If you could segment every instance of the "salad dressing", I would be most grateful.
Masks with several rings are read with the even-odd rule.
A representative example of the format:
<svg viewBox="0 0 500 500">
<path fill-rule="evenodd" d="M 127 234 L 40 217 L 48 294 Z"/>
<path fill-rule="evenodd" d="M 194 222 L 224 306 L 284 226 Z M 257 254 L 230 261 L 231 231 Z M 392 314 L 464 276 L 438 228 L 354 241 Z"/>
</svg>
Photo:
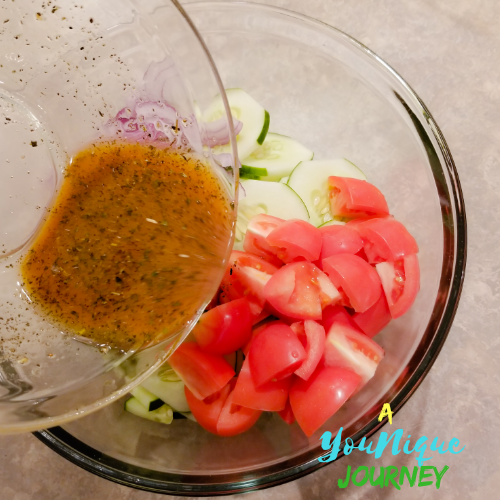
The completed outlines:
<svg viewBox="0 0 500 500">
<path fill-rule="evenodd" d="M 207 166 L 193 155 L 137 144 L 106 144 L 93 146 L 77 155 L 68 167 L 57 199 L 42 229 L 22 262 L 24 287 L 31 300 L 63 328 L 101 345 L 108 345 L 125 350 L 159 340 L 179 330 L 210 297 L 228 246 L 233 210 L 220 182 Z"/>
</svg>

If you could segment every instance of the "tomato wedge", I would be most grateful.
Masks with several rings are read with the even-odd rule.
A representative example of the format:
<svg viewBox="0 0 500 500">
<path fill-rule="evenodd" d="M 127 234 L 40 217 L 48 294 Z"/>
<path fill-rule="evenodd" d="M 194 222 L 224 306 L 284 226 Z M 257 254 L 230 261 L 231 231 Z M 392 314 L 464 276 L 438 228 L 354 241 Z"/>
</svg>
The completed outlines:
<svg viewBox="0 0 500 500">
<path fill-rule="evenodd" d="M 289 390 L 291 383 L 291 376 L 275 381 L 270 381 L 257 388 L 254 382 L 250 371 L 249 358 L 246 358 L 238 376 L 233 396 L 233 403 L 245 407 L 265 411 L 279 411 L 284 409 L 288 398 Z"/>
<path fill-rule="evenodd" d="M 169 363 L 188 388 L 198 399 L 202 400 L 218 391 L 222 389 L 235 374 L 231 366 L 220 356 L 205 352 L 194 342 L 183 342 L 169 358 Z"/>
<path fill-rule="evenodd" d="M 336 304 L 328 307 L 324 309 L 321 323 L 326 331 L 327 333 L 334 322 L 339 323 L 345 324 L 356 330 L 358 327 L 344 307 L 340 305 Z"/>
<path fill-rule="evenodd" d="M 249 253 L 260 257 L 274 265 L 280 267 L 283 263 L 276 255 L 275 251 L 266 240 L 266 238 L 276 227 L 285 222 L 284 220 L 276 217 L 264 214 L 259 214 L 251 219 L 248 224 L 243 244 L 244 250 Z"/>
<path fill-rule="evenodd" d="M 206 430 L 214 434 L 217 434 L 217 423 L 222 409 L 231 389 L 229 383 L 221 389 L 221 390 L 202 400 L 198 399 L 185 385 L 185 395 L 190 410 L 198 423 Z"/>
<path fill-rule="evenodd" d="M 296 376 L 290 389 L 290 402 L 293 413 L 304 433 L 309 437 L 335 413 L 356 390 L 360 382 L 360 377 L 350 369 L 342 367 L 319 367 L 307 381 Z"/>
<path fill-rule="evenodd" d="M 288 398 L 284 409 L 278 412 L 279 416 L 288 424 L 290 425 L 294 423 L 295 421 L 296 420 L 291 407 L 289 399 Z"/>
<path fill-rule="evenodd" d="M 284 264 L 280 262 L 279 266 L 274 265 L 257 256 L 250 254 L 250 253 L 233 250 L 231 253 L 229 261 L 229 265 L 232 265 L 233 269 L 240 267 L 249 267 L 266 273 L 272 275 Z"/>
<path fill-rule="evenodd" d="M 338 254 L 329 257 L 323 260 L 323 268 L 325 272 L 330 278 L 337 289 L 341 289 L 347 296 L 353 309 L 357 312 L 363 312 L 373 306 L 380 296 L 382 291 L 379 277 L 376 270 L 360 257 L 355 255 L 345 254 Z"/>
<path fill-rule="evenodd" d="M 405 314 L 414 302 L 420 287 L 420 275 L 418 258 L 416 254 L 412 254 L 399 261 L 393 262 L 384 262 L 376 265 L 376 269 L 380 277 L 389 308 L 392 318 L 397 318 Z"/>
<path fill-rule="evenodd" d="M 234 390 L 231 391 L 222 408 L 217 424 L 217 435 L 225 437 L 235 436 L 244 432 L 249 429 L 255 424 L 262 413 L 262 411 L 240 406 L 233 403 Z M 235 381 L 231 381 L 230 386 L 234 387 Z"/>
<path fill-rule="evenodd" d="M 253 316 L 255 317 L 262 313 L 263 308 L 265 301 L 263 294 L 265 284 L 269 280 L 269 276 L 273 275 L 279 268 L 259 257 L 243 252 L 237 251 L 233 251 L 230 257 L 228 267 L 222 280 L 220 301 L 223 303 L 242 298 L 246 298 L 249 302 L 250 308 Z"/>
<path fill-rule="evenodd" d="M 289 325 L 293 332 L 296 333 L 304 348 L 305 350 L 307 343 L 307 338 L 305 332 L 304 322 L 294 322 Z"/>
<path fill-rule="evenodd" d="M 331 225 L 318 228 L 322 236 L 322 247 L 319 259 L 320 262 L 327 257 L 341 253 L 356 254 L 363 248 L 363 242 L 357 231 L 352 227 L 345 225 Z"/>
<path fill-rule="evenodd" d="M 276 272 L 267 283 L 264 290 L 264 295 L 270 305 L 280 313 L 292 318 L 320 320 L 322 316 L 322 309 L 328 305 L 340 299 L 340 295 L 329 279 L 322 271 L 312 264 L 304 261 L 287 264 Z"/>
<path fill-rule="evenodd" d="M 286 263 L 289 263 L 298 260 L 316 261 L 320 255 L 322 244 L 322 236 L 320 230 L 311 224 L 302 220 L 296 219 L 291 219 L 283 222 L 270 232 L 266 238 L 266 242 L 271 246 L 271 250 L 276 254 L 279 259 Z"/>
<path fill-rule="evenodd" d="M 295 372 L 295 374 L 305 380 L 309 378 L 315 370 L 323 356 L 325 344 L 325 329 L 318 323 L 312 320 L 305 320 L 303 324 L 304 332 L 303 336 L 306 337 L 305 347 L 306 359 Z M 298 330 L 295 330 L 291 324 L 291 328 L 297 333 Z M 299 340 L 302 340 L 301 335 L 299 335 Z"/>
<path fill-rule="evenodd" d="M 249 295 L 251 295 L 258 301 L 259 305 L 265 304 L 264 291 L 265 286 L 271 277 L 271 275 L 262 271 L 249 267 L 241 267 L 238 272 L 238 278 L 240 282 L 245 288 Z"/>
<path fill-rule="evenodd" d="M 278 380 L 286 377 L 292 374 L 302 363 L 306 357 L 305 350 L 297 336 L 288 325 L 280 324 L 273 324 L 262 330 L 258 335 L 253 338 L 248 355 L 249 359 L 250 372 L 257 388 L 273 380 Z"/>
<path fill-rule="evenodd" d="M 205 351 L 210 353 L 223 355 L 232 353 L 243 346 L 249 341 L 251 334 L 252 318 L 250 308 L 247 299 L 243 298 L 215 307 L 202 315 L 192 332 L 199 346 Z"/>
<path fill-rule="evenodd" d="M 288 325 L 290 325 L 293 323 L 298 322 L 296 321 L 300 318 L 293 318 L 284 314 L 280 312 L 275 308 L 268 302 L 267 302 L 264 310 L 266 310 L 273 316 L 277 318 L 284 323 Z"/>
<path fill-rule="evenodd" d="M 369 337 L 373 337 L 389 324 L 392 318 L 385 295 L 383 292 L 375 304 L 363 313 L 356 313 L 352 316 L 352 320 L 357 327 L 365 334 Z"/>
<path fill-rule="evenodd" d="M 392 218 L 377 219 L 379 218 L 365 221 L 352 227 L 357 230 L 363 241 L 365 253 L 370 263 L 378 263 L 386 261 L 395 261 L 412 254 L 418 253 L 418 246 L 415 240 L 402 223 Z"/>
<path fill-rule="evenodd" d="M 252 326 L 254 326 L 260 323 L 271 315 L 271 313 L 265 309 L 257 316 L 252 316 Z"/>
<path fill-rule="evenodd" d="M 287 324 L 280 320 L 272 320 L 264 323 L 264 324 L 257 327 L 252 330 L 252 334 L 249 340 L 246 345 L 242 347 L 243 354 L 248 357 L 248 351 L 249 353 L 251 343 L 256 336 L 260 334 L 263 330 L 270 326 L 274 324 Z"/>
<path fill-rule="evenodd" d="M 365 385 L 374 375 L 378 365 L 384 356 L 384 350 L 375 342 L 367 336 L 354 329 L 342 323 L 334 323 L 331 327 L 327 334 L 325 346 L 324 359 L 325 366 L 345 367 L 349 368 L 358 374 L 361 378 L 361 386 Z"/>
<path fill-rule="evenodd" d="M 389 215 L 389 209 L 384 196 L 379 189 L 366 181 L 352 178 L 331 176 L 328 180 L 330 188 L 329 194 L 330 198 L 331 211 L 334 217 L 356 218 L 363 217 L 381 217 Z"/>
</svg>

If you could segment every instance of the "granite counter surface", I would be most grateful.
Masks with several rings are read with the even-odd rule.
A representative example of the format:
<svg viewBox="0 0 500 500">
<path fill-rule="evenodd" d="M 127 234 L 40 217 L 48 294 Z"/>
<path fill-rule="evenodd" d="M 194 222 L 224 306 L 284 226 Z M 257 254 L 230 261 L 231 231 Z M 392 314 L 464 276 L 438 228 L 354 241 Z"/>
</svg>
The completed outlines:
<svg viewBox="0 0 500 500">
<path fill-rule="evenodd" d="M 267 0 L 260 2 L 287 8 L 308 15 L 343 30 L 369 47 L 397 70 L 423 99 L 441 128 L 455 160 L 464 191 L 469 237 L 467 272 L 460 305 L 447 341 L 430 373 L 411 399 L 397 415 L 398 427 L 411 428 L 417 434 L 449 440 L 456 436 L 466 448 L 460 455 L 445 455 L 432 461 L 439 469 L 445 464 L 450 466 L 438 491 L 434 486 L 397 489 L 367 486 L 338 489 L 337 478 L 345 476 L 347 466 L 414 465 L 414 457 L 403 455 L 375 460 L 360 452 L 291 483 L 246 495 L 247 500 L 307 500 L 336 498 L 391 499 L 488 499 L 499 498 L 500 478 L 500 339 L 498 332 L 500 321 L 500 265 L 498 261 L 500 242 L 500 88 L 498 84 L 500 80 L 500 3 L 495 0 L 394 0 L 348 2 L 344 0 Z M 57 455 L 31 435 L 0 436 L 0 500 L 80 500 L 87 499 L 160 500 L 160 495 L 135 490 L 111 483 L 78 468 Z"/>
</svg>

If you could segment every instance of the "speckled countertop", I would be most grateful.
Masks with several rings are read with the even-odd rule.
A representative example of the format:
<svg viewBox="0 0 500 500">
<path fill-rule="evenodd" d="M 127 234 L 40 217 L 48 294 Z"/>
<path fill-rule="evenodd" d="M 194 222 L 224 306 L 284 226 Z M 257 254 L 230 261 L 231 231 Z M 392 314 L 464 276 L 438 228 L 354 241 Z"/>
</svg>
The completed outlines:
<svg viewBox="0 0 500 500">
<path fill-rule="evenodd" d="M 438 467 L 446 464 L 450 466 L 439 491 L 433 486 L 401 490 L 368 486 L 337 489 L 337 479 L 345 473 L 347 465 L 414 465 L 413 456 L 386 457 L 375 461 L 360 452 L 294 482 L 267 490 L 248 494 L 246 498 L 254 500 L 355 498 L 374 499 L 385 498 L 498 499 L 500 450 L 500 345 L 497 328 L 500 323 L 500 268 L 497 258 L 500 241 L 500 217 L 498 209 L 500 197 L 500 34 L 498 27 L 500 3 L 494 0 L 393 0 L 348 2 L 344 0 L 267 0 L 260 2 L 295 10 L 337 27 L 364 43 L 391 65 L 407 80 L 427 105 L 442 130 L 454 157 L 462 184 L 467 212 L 469 237 L 467 272 L 461 302 L 447 342 L 428 376 L 412 398 L 397 415 L 398 427 L 410 428 L 420 435 L 445 439 L 456 437 L 467 447 L 460 455 L 445 455 L 432 463 Z M 31 435 L 0 436 L 0 500 L 67 500 L 100 499 L 146 500 L 161 499 L 160 495 L 138 491 L 114 484 L 82 470 L 57 455 Z"/>
</svg>

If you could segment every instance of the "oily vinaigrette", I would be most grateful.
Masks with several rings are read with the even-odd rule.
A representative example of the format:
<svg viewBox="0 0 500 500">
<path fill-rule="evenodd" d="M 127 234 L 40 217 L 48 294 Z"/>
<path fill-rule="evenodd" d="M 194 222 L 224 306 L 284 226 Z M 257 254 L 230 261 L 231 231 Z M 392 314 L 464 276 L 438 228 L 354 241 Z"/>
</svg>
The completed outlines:
<svg viewBox="0 0 500 500">
<path fill-rule="evenodd" d="M 66 330 L 90 339 L 96 343 L 117 347 L 124 350 L 160 340 L 179 330 L 210 297 L 220 273 L 229 240 L 233 215 L 232 205 L 219 181 L 206 164 L 193 155 L 139 144 L 105 143 L 93 146 L 77 155 L 67 168 L 58 197 L 39 234 L 22 262 L 24 286 L 30 298 L 38 307 Z"/>
</svg>

